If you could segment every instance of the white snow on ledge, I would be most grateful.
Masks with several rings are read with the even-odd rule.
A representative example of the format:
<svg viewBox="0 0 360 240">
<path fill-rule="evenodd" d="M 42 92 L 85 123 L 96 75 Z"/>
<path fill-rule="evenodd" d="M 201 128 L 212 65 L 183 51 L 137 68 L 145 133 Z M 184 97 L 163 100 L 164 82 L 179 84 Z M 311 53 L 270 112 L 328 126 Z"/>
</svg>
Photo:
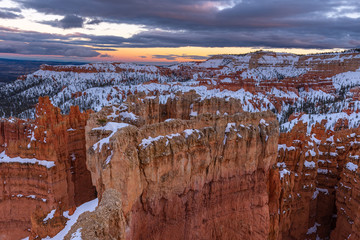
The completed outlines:
<svg viewBox="0 0 360 240">
<path fill-rule="evenodd" d="M 103 144 L 109 144 L 110 138 L 120 129 L 125 127 L 130 126 L 130 125 L 126 123 L 108 122 L 105 126 L 101 127 L 93 128 L 92 130 L 110 131 L 112 132 L 109 136 L 102 139 L 93 145 L 93 149 L 95 150 L 99 149 L 99 151 L 101 151 Z"/>
<path fill-rule="evenodd" d="M 279 171 L 280 177 L 280 179 L 283 179 L 285 175 L 289 175 L 292 173 L 288 170 L 286 169 L 282 169 L 284 170 Z"/>
<path fill-rule="evenodd" d="M 311 161 L 309 161 L 305 160 L 304 162 L 304 166 L 311 169 L 315 168 L 316 166 L 315 162 Z"/>
<path fill-rule="evenodd" d="M 154 137 L 154 138 L 149 136 L 148 138 L 142 139 L 142 141 L 139 146 L 141 146 L 143 150 L 144 149 L 146 148 L 154 142 L 164 138 L 164 136 L 160 135 L 161 136 Z"/>
<path fill-rule="evenodd" d="M 346 164 L 346 168 L 351 171 L 356 172 L 356 171 L 358 168 L 359 167 L 355 164 L 351 162 L 349 162 Z"/>
<path fill-rule="evenodd" d="M 48 168 L 51 168 L 55 166 L 55 163 L 52 161 L 43 160 L 39 160 L 34 158 L 31 159 L 27 158 L 16 157 L 12 158 L 6 155 L 4 150 L 1 154 L 0 152 L 0 163 L 12 163 L 31 164 L 38 164 L 44 166 Z"/>
<path fill-rule="evenodd" d="M 317 227 L 321 226 L 321 224 L 320 224 L 316 222 L 315 222 L 314 226 L 310 227 L 307 232 L 307 233 L 305 234 L 310 235 L 317 232 Z"/>
<path fill-rule="evenodd" d="M 278 144 L 278 152 L 280 149 L 284 149 L 282 150 L 286 151 L 284 150 L 291 151 L 295 150 L 295 147 L 291 146 L 289 147 L 288 148 L 286 144 Z"/>
<path fill-rule="evenodd" d="M 56 209 L 51 210 L 50 213 L 42 220 L 45 222 L 53 218 L 55 213 Z"/>
<path fill-rule="evenodd" d="M 180 133 L 173 133 L 175 134 L 165 135 L 166 136 L 160 135 L 156 137 L 152 137 L 150 136 L 147 138 L 142 139 L 142 141 L 139 145 L 142 149 L 146 149 L 149 145 L 153 144 L 153 143 L 165 138 L 167 141 L 166 140 L 166 145 L 170 144 L 168 140 L 173 138 L 181 136 Z M 185 129 L 183 132 L 185 136 L 185 138 L 187 138 L 191 135 L 195 133 L 199 134 L 198 135 L 198 139 L 200 139 L 202 135 L 201 136 L 201 132 L 197 129 Z"/>
<path fill-rule="evenodd" d="M 76 222 L 79 216 L 83 213 L 89 211 L 89 212 L 93 212 L 96 208 L 98 205 L 98 200 L 97 198 L 93 200 L 85 203 L 79 206 L 71 216 L 69 216 L 68 211 L 64 212 L 63 215 L 63 216 L 69 219 L 66 224 L 65 228 L 61 231 L 55 236 L 51 238 L 49 236 L 45 238 L 42 239 L 45 240 L 57 240 L 64 239 L 64 238 L 66 235 L 71 229 L 71 228 Z"/>
<path fill-rule="evenodd" d="M 320 188 L 316 188 L 316 189 L 313 194 L 312 198 L 313 200 L 316 199 L 320 192 L 321 193 L 322 193 L 326 195 L 329 195 L 329 193 L 328 189 Z"/>
</svg>

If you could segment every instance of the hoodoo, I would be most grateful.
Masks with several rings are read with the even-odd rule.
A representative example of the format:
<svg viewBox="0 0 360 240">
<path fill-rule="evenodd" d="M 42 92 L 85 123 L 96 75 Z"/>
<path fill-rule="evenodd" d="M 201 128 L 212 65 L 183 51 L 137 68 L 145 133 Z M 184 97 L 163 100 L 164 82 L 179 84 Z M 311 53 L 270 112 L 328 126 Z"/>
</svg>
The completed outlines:
<svg viewBox="0 0 360 240">
<path fill-rule="evenodd" d="M 93 216 L 109 214 L 108 218 L 115 217 L 122 220 L 116 233 L 109 231 L 100 231 L 106 239 L 120 236 L 124 239 L 143 239 L 150 235 L 152 239 L 215 239 L 219 238 L 234 239 L 266 239 L 269 235 L 270 226 L 269 203 L 269 173 L 276 160 L 278 135 L 278 123 L 274 114 L 269 112 L 261 113 L 241 113 L 230 115 L 217 115 L 218 105 L 211 105 L 222 101 L 214 99 L 208 103 L 196 102 L 209 110 L 205 113 L 190 118 L 188 113 L 186 119 L 181 119 L 182 112 L 189 108 L 196 96 L 188 95 L 166 103 L 177 106 L 168 112 L 158 109 L 172 109 L 160 103 L 158 99 L 143 99 L 143 104 L 137 104 L 134 112 L 142 112 L 126 124 L 113 122 L 114 117 L 134 113 L 115 109 L 105 109 L 90 117 L 87 127 L 87 163 L 92 175 L 92 180 L 98 191 L 100 201 L 107 191 L 118 192 L 120 205 L 121 217 L 111 213 L 95 211 Z M 99 231 L 98 226 L 89 225 L 87 219 L 83 219 L 83 223 L 78 225 L 88 233 Z M 162 116 L 177 117 L 162 122 Z M 101 119 L 109 120 L 103 126 L 98 125 Z M 83 239 L 91 239 L 94 235 L 83 235 Z M 108 219 L 107 222 L 114 222 L 116 219 Z M 120 106 L 125 109 L 129 104 Z"/>
</svg>

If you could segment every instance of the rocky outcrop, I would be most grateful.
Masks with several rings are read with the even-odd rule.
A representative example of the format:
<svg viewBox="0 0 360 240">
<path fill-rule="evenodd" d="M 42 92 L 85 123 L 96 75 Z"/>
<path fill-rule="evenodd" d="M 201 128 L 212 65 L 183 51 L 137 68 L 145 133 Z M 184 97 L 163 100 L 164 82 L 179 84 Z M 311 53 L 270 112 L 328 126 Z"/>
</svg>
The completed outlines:
<svg viewBox="0 0 360 240">
<path fill-rule="evenodd" d="M 358 173 L 359 160 L 360 134 L 360 129 L 352 129 L 344 131 L 342 135 L 338 136 L 337 143 L 337 151 L 339 154 L 341 161 L 339 161 L 339 174 L 338 179 L 341 179 L 337 182 L 336 189 L 336 212 L 335 212 L 337 220 L 335 229 L 331 233 L 331 239 L 358 239 L 360 231 L 359 218 L 358 210 L 360 205 L 359 192 L 360 185 Z"/>
<path fill-rule="evenodd" d="M 189 238 L 212 239 L 220 238 L 233 239 L 265 239 L 269 236 L 270 224 L 268 185 L 270 168 L 275 162 L 277 152 L 278 124 L 272 113 L 242 113 L 231 115 L 201 114 L 188 120 L 175 119 L 163 122 L 162 118 L 154 118 L 138 104 L 143 115 L 132 119 L 137 126 L 114 122 L 107 118 L 109 108 L 91 116 L 87 126 L 87 163 L 92 175 L 100 200 L 107 189 L 115 189 L 121 195 L 121 208 L 124 218 L 123 224 L 127 230 L 119 234 L 125 239 L 142 239 L 149 236 L 153 239 L 185 239 Z M 191 100 L 193 96 L 183 96 L 179 103 L 166 102 L 176 106 L 181 106 L 191 111 L 190 105 L 196 106 Z M 167 109 L 171 109 L 180 116 L 184 113 L 181 109 L 166 107 L 158 103 L 158 108 L 164 109 L 160 116 L 172 117 L 170 112 L 164 113 Z M 152 104 L 144 100 L 143 108 L 151 108 Z M 150 117 L 151 123 L 145 124 L 148 120 L 142 116 Z M 109 115 L 121 115 L 118 110 Z M 86 224 L 81 226 L 82 232 L 87 228 Z M 186 98 L 188 105 L 184 104 Z"/>
<path fill-rule="evenodd" d="M 301 122 L 294 126 L 290 132 L 280 134 L 278 145 L 276 162 L 271 162 L 265 167 L 255 163 L 256 169 L 249 167 L 254 160 L 249 154 L 254 153 L 250 146 L 258 146 L 253 139 L 243 136 L 255 136 L 239 130 L 254 131 L 254 126 L 262 124 L 245 117 L 248 113 L 234 114 L 240 108 L 231 108 L 239 103 L 232 99 L 228 100 L 212 98 L 207 100 L 202 100 L 194 94 L 181 94 L 162 103 L 160 97 L 151 97 L 135 95 L 127 102 L 118 107 L 114 106 L 104 109 L 89 119 L 87 129 L 88 166 L 100 198 L 109 188 L 117 190 L 121 197 L 121 210 L 125 219 L 126 233 L 129 239 L 140 239 L 146 234 L 151 234 L 156 239 L 160 239 L 164 236 L 179 235 L 179 239 L 189 237 L 209 239 L 224 236 L 228 238 L 265 239 L 329 239 L 342 239 L 346 237 L 357 236 L 356 219 L 357 206 L 356 189 L 357 153 L 357 129 L 347 129 L 338 125 L 337 131 L 325 130 L 326 120 L 311 127 Z M 248 219 L 255 211 L 246 212 L 247 204 L 257 202 L 257 199 L 263 199 L 255 209 L 261 218 L 254 221 Z M 243 190 L 234 199 L 232 189 L 238 186 Z M 108 128 L 115 122 L 127 122 L 122 126 Z M 235 225 L 239 219 L 247 219 L 244 224 Z M 244 139 L 247 144 L 245 148 L 239 147 Z M 221 215 L 215 206 L 223 206 Z M 236 139 L 235 146 L 231 137 L 233 131 Z M 219 223 L 214 216 L 224 216 Z M 250 227 L 255 234 L 246 235 Z M 260 222 L 263 230 L 255 230 Z M 267 192 L 256 190 L 258 185 Z M 267 117 L 261 116 L 265 121 L 265 126 L 268 121 Z M 232 206 L 232 210 L 227 209 L 228 204 Z M 209 212 L 208 205 L 214 208 Z M 240 233 L 232 229 L 241 229 Z M 195 159 L 202 163 L 197 165 Z M 248 188 L 242 188 L 244 183 Z M 212 231 L 206 231 L 211 226 Z M 341 209 L 342 215 L 337 212 Z M 229 226 L 233 226 L 229 232 Z"/>
<path fill-rule="evenodd" d="M 28 121 L 13 119 L 1 121 L 0 133 L 0 181 L 2 190 L 0 194 L 0 236 L 5 239 L 18 239 L 29 235 L 29 231 L 32 227 L 32 237 L 39 235 L 46 238 L 50 232 L 42 231 L 42 235 L 35 230 L 41 228 L 45 223 L 41 220 L 53 209 L 58 208 L 64 210 L 78 205 L 95 197 L 95 190 L 92 186 L 90 176 L 85 164 L 85 137 L 84 127 L 89 113 L 81 113 L 77 107 L 72 108 L 69 115 L 60 115 L 60 109 L 53 107 L 48 98 L 41 98 L 37 107 L 37 118 L 33 121 Z M 32 213 L 37 216 L 31 220 Z M 39 215 L 45 216 L 41 219 Z M 40 225 L 37 229 L 36 224 Z"/>
<path fill-rule="evenodd" d="M 101 240 L 125 239 L 126 225 L 125 227 L 126 220 L 122 210 L 122 206 L 121 197 L 120 193 L 113 189 L 107 189 L 102 196 L 102 200 L 99 205 L 94 212 L 86 212 L 80 216 L 76 223 L 73 226 L 70 232 L 65 236 L 64 240 L 71 240 L 74 235 L 79 231 L 82 239 Z"/>
</svg>

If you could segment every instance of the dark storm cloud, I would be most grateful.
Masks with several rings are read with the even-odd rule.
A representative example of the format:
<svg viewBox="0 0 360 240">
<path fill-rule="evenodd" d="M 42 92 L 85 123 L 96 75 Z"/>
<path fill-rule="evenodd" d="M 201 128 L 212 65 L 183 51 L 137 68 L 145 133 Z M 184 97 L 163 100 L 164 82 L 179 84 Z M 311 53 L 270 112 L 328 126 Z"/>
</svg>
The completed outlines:
<svg viewBox="0 0 360 240">
<path fill-rule="evenodd" d="M 108 54 L 107 54 L 102 54 L 99 56 L 103 58 L 110 57 L 112 56 Z"/>
<path fill-rule="evenodd" d="M 93 19 L 85 23 L 91 25 L 96 25 L 102 22 L 102 20 L 97 19 Z"/>
<path fill-rule="evenodd" d="M 20 0 L 24 7 L 29 8 L 33 8 L 41 12 L 63 15 L 68 14 L 74 14 L 91 18 L 99 17 L 111 21 L 138 23 L 146 24 L 147 25 L 152 24 L 157 25 L 163 22 L 164 24 L 168 21 L 175 20 L 182 21 L 188 19 L 192 19 L 194 20 L 201 17 L 208 18 L 207 15 L 215 13 L 216 8 L 207 7 L 208 2 L 222 2 L 220 1 L 202 1 L 184 0 L 180 1 L 176 0 L 124 0 L 120 1 L 116 0 L 107 0 L 103 1 L 99 0 L 81 0 L 77 1 L 67 0 L 50 0 L 46 1 L 38 0 Z"/>
<path fill-rule="evenodd" d="M 21 11 L 21 9 L 19 8 L 14 8 L 0 7 L 0 10 L 8 11 L 20 13 Z"/>
<path fill-rule="evenodd" d="M 39 22 L 41 23 L 53 26 L 53 27 L 57 27 L 65 29 L 78 28 L 82 28 L 84 24 L 84 19 L 81 17 L 74 15 L 66 15 L 63 19 L 51 21 L 43 21 Z"/>
<path fill-rule="evenodd" d="M 29 31 L 23 31 L 15 29 L 0 27 L 0 39 L 3 41 L 0 41 L 0 53 L 11 53 L 29 55 L 55 55 L 69 57 L 95 57 L 100 55 L 100 53 L 93 49 L 88 47 L 78 46 L 75 44 L 71 44 L 71 38 L 79 35 L 68 35 L 64 36 L 62 35 L 41 33 Z"/>
<path fill-rule="evenodd" d="M 22 18 L 24 17 L 20 14 L 18 14 L 22 11 L 21 10 L 17 8 L 0 8 L 0 18 L 5 19 L 11 19 Z"/>
<path fill-rule="evenodd" d="M 110 48 L 129 47 L 145 48 L 158 47 L 179 47 L 184 46 L 207 47 L 257 47 L 296 48 L 332 48 L 339 47 L 339 42 L 343 48 L 350 48 L 354 46 L 353 38 L 360 39 L 360 33 L 354 33 L 350 39 L 346 31 L 339 30 L 329 34 L 326 38 L 321 33 L 307 34 L 299 34 L 295 32 L 283 30 L 274 32 L 270 30 L 264 30 L 252 32 L 217 31 L 215 35 L 213 31 L 191 32 L 192 31 L 181 32 L 173 32 L 173 33 L 158 31 L 150 31 L 137 34 L 128 39 L 114 36 L 86 36 L 92 40 L 81 42 L 77 44 L 91 44 L 97 47 L 106 47 Z"/>
<path fill-rule="evenodd" d="M 96 36 L 83 34 L 71 35 L 55 35 L 40 33 L 19 31 L 8 36 L 0 31 L 0 40 L 27 42 L 36 42 L 40 44 L 58 43 L 65 46 L 88 45 L 94 47 L 93 52 L 111 50 L 121 47 L 142 47 L 177 47 L 186 46 L 209 47 L 248 47 L 291 48 L 352 48 L 360 46 L 360 21 L 356 18 L 351 18 L 346 14 L 360 14 L 360 2 L 353 0 L 241 0 L 181 0 L 76 0 L 17 0 L 23 8 L 32 8 L 44 13 L 61 15 L 66 17 L 55 21 L 41 22 L 60 28 L 80 28 L 104 22 L 142 24 L 148 29 L 129 38 L 125 38 L 113 36 Z M 21 12 L 14 9 L 0 9 L 0 18 L 2 10 L 16 15 Z M 179 56 L 153 56 L 169 59 Z"/>
<path fill-rule="evenodd" d="M 76 46 L 71 46 L 58 43 L 27 43 L 7 41 L 0 41 L 0 53 L 11 53 L 29 55 L 55 55 L 69 57 L 95 57 L 100 55 L 98 52 L 94 51 L 89 48 Z"/>
<path fill-rule="evenodd" d="M 214 6 L 230 4 L 235 1 L 229 0 L 202 0 L 198 1 L 190 0 L 124 0 L 120 1 L 116 0 L 79 0 L 75 1 L 69 0 L 50 0 L 46 1 L 38 0 L 20 0 L 25 7 L 34 8 L 41 12 L 57 14 L 63 15 L 68 14 L 74 14 L 86 17 L 94 18 L 98 17 L 112 21 L 124 22 L 166 27 L 173 29 L 201 29 L 204 27 L 224 27 L 228 28 L 237 27 L 266 27 L 287 26 L 311 18 L 324 19 L 327 12 L 338 11 L 336 7 L 343 6 L 351 6 L 355 8 L 351 9 L 343 9 L 342 12 L 357 12 L 360 4 L 356 1 L 302 0 L 246 0 L 240 1 L 232 7 L 221 11 Z"/>
<path fill-rule="evenodd" d="M 232 0 L 181 0 L 77 0 L 18 0 L 24 8 L 33 8 L 41 12 L 46 13 L 65 15 L 66 17 L 56 23 L 64 28 L 77 27 L 83 26 L 85 17 L 92 19 L 85 24 L 97 24 L 101 21 L 140 24 L 144 25 L 150 30 L 126 40 L 119 38 L 108 36 L 102 38 L 92 37 L 96 45 L 107 44 L 111 46 L 142 47 L 208 46 L 215 47 L 235 46 L 274 47 L 326 48 L 331 47 L 358 47 L 360 19 L 346 17 L 346 14 L 355 14 L 360 13 L 360 2 L 353 0 L 301 0 L 244 0 L 240 1 Z M 162 34 L 151 29 L 161 28 L 169 31 Z"/>
</svg>

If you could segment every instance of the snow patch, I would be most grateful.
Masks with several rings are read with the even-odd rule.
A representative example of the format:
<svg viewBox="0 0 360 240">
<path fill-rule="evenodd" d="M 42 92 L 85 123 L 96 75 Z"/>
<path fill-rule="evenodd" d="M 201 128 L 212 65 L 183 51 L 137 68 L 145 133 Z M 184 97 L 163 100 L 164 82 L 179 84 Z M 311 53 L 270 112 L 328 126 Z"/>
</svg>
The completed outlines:
<svg viewBox="0 0 360 240">
<path fill-rule="evenodd" d="M 285 175 L 290 175 L 290 171 L 286 169 L 282 169 L 284 170 L 279 171 L 280 177 L 280 179 L 283 179 Z"/>
<path fill-rule="evenodd" d="M 317 232 L 317 227 L 321 226 L 321 224 L 320 224 L 316 222 L 315 222 L 314 226 L 310 227 L 307 232 L 306 234 L 309 235 Z"/>
<path fill-rule="evenodd" d="M 278 150 L 283 149 L 285 152 L 285 150 L 290 151 L 296 150 L 295 149 L 295 147 L 291 146 L 289 147 L 288 148 L 286 144 L 278 144 Z"/>
<path fill-rule="evenodd" d="M 110 139 L 119 129 L 124 128 L 131 125 L 126 123 L 108 122 L 105 126 L 101 127 L 94 128 L 91 130 L 104 131 L 111 131 L 111 134 L 107 137 L 102 139 L 93 145 L 93 149 L 96 151 L 97 149 L 101 150 L 103 145 L 109 143 Z"/>
<path fill-rule="evenodd" d="M 148 138 L 142 139 L 142 143 L 141 141 L 140 145 L 142 148 L 143 149 L 147 148 L 150 145 L 154 142 L 164 138 L 165 137 L 161 135 L 159 136 L 158 136 L 154 138 L 149 136 Z"/>
<path fill-rule="evenodd" d="M 56 209 L 51 210 L 50 213 L 42 220 L 45 222 L 53 218 L 55 213 Z"/>
<path fill-rule="evenodd" d="M 311 169 L 315 168 L 316 166 L 315 162 L 311 161 L 309 161 L 305 160 L 304 162 L 304 166 Z"/>
<path fill-rule="evenodd" d="M 89 212 L 93 212 L 96 208 L 98 205 L 98 200 L 97 198 L 93 200 L 85 203 L 76 208 L 75 212 L 70 216 L 68 211 L 64 212 L 63 215 L 65 217 L 69 219 L 66 224 L 65 228 L 59 232 L 56 236 L 52 237 L 53 238 L 49 237 L 43 238 L 43 240 L 58 240 L 63 239 L 70 230 L 71 228 L 76 222 L 79 216 L 83 213 L 89 211 Z"/>
<path fill-rule="evenodd" d="M 0 163 L 12 163 L 31 164 L 36 164 L 44 166 L 48 168 L 51 168 L 55 166 L 55 163 L 52 161 L 43 160 L 39 160 L 34 158 L 31 159 L 27 158 L 16 157 L 12 158 L 6 155 L 4 150 L 1 154 L 0 152 Z"/>
<path fill-rule="evenodd" d="M 351 162 L 349 162 L 344 166 L 349 170 L 355 172 L 356 172 L 357 168 L 358 170 L 358 165 L 355 164 Z"/>
<path fill-rule="evenodd" d="M 81 233 L 81 229 L 83 228 L 78 228 L 80 229 L 76 229 L 78 230 L 72 234 L 70 240 L 82 240 Z"/>
<path fill-rule="evenodd" d="M 109 155 L 105 161 L 105 164 L 109 164 L 113 156 L 113 150 L 112 150 L 110 155 Z"/>
</svg>

